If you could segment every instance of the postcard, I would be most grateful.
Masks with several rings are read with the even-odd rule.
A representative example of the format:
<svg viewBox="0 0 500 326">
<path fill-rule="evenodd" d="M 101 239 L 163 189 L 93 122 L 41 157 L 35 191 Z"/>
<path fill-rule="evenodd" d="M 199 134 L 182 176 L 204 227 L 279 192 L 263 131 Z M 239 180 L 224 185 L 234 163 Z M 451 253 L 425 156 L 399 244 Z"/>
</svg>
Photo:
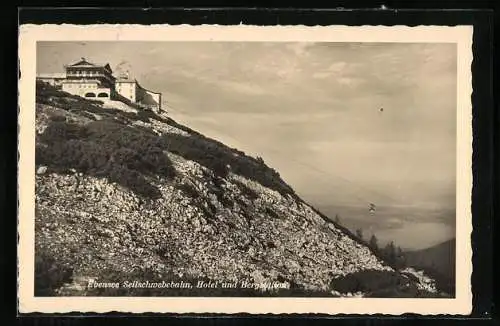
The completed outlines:
<svg viewBox="0 0 500 326">
<path fill-rule="evenodd" d="M 472 308 L 471 273 L 472 110 L 471 105 L 472 26 L 334 26 L 96 25 L 61 25 L 21 25 L 19 37 L 19 123 L 18 296 L 20 313 L 116 312 L 296 314 L 469 314 Z"/>
</svg>

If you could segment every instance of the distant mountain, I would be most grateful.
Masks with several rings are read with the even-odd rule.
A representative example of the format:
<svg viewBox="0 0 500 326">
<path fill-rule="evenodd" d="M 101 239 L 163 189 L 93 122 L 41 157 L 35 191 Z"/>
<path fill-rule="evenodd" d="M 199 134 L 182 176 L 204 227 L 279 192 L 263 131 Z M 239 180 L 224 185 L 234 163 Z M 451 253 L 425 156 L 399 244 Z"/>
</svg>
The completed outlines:
<svg viewBox="0 0 500 326">
<path fill-rule="evenodd" d="M 44 84 L 37 84 L 36 129 L 35 292 L 37 296 L 71 295 L 86 296 L 176 296 L 210 295 L 249 296 L 275 295 L 294 296 L 373 296 L 435 297 L 440 295 L 430 283 L 417 276 L 395 270 L 372 252 L 365 244 L 302 200 L 274 169 L 267 166 L 261 158 L 254 158 L 177 123 L 165 115 L 159 115 L 149 111 L 105 107 L 102 102 L 87 100 L 61 92 Z M 127 281 L 136 282 L 141 286 L 125 286 Z"/>
<path fill-rule="evenodd" d="M 444 287 L 454 287 L 455 279 L 456 244 L 456 239 L 451 239 L 449 240 L 426 249 L 405 252 L 405 254 L 407 265 L 425 270 L 430 275 L 437 279 L 438 283 L 445 283 Z"/>
</svg>

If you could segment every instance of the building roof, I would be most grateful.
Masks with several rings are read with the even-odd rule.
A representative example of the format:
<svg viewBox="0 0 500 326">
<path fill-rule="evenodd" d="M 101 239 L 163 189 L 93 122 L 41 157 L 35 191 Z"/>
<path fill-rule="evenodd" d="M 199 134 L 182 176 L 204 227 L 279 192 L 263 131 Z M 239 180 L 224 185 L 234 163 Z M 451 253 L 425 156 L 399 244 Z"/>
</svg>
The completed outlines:
<svg viewBox="0 0 500 326">
<path fill-rule="evenodd" d="M 121 71 L 118 75 L 116 79 L 116 82 L 133 83 L 138 83 L 136 79 L 131 77 L 129 71 Z"/>
<path fill-rule="evenodd" d="M 102 64 L 98 64 L 92 63 L 88 61 L 84 58 L 82 56 L 81 60 L 73 64 L 66 66 L 69 67 L 76 67 L 87 68 L 94 67 L 99 68 L 97 67 L 102 67 L 112 72 L 112 70 L 109 64 L 110 63 Z"/>
</svg>

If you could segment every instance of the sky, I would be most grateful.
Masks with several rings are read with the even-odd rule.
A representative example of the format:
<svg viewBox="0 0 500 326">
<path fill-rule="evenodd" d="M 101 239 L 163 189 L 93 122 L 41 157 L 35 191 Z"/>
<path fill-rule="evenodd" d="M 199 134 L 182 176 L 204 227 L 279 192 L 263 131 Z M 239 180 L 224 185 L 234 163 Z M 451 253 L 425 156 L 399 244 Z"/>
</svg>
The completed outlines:
<svg viewBox="0 0 500 326">
<path fill-rule="evenodd" d="M 164 107 L 173 119 L 211 137 L 254 156 L 261 156 L 268 165 L 279 171 L 284 180 L 292 186 L 302 198 L 329 215 L 340 214 L 346 226 L 370 229 L 384 239 L 394 239 L 404 247 L 421 248 L 444 241 L 454 236 L 455 228 L 456 83 L 457 73 L 456 45 L 429 43 L 335 43 L 233 42 L 40 42 L 37 48 L 37 73 L 63 72 L 63 65 L 78 62 L 82 56 L 94 63 L 109 63 L 115 71 L 127 71 L 145 87 L 163 93 Z M 377 205 L 376 218 L 368 213 L 369 202 Z M 426 236 L 417 235 L 410 230 L 421 230 Z"/>
</svg>

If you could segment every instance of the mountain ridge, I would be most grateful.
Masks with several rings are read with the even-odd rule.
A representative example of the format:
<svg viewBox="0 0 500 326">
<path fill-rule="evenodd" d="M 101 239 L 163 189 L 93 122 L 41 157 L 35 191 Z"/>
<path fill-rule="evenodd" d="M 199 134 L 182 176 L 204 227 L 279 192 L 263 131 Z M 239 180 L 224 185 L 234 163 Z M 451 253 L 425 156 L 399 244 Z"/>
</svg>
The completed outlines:
<svg viewBox="0 0 500 326">
<path fill-rule="evenodd" d="M 454 264 L 449 262 L 454 261 L 455 253 L 456 241 L 456 237 L 451 239 L 447 240 L 426 248 L 417 250 L 409 250 L 405 252 L 405 255 L 411 264 L 428 267 L 437 266 L 435 268 L 444 273 L 450 272 L 450 270 L 454 270 Z"/>
<path fill-rule="evenodd" d="M 257 295 L 376 296 L 380 294 L 398 296 L 440 296 L 434 287 L 406 273 L 394 270 L 347 230 L 334 223 L 319 211 L 298 197 L 277 171 L 267 166 L 261 158 L 254 158 L 151 111 L 126 112 L 61 92 L 38 82 L 36 112 L 36 210 L 35 214 L 36 278 L 36 292 L 40 295 L 201 295 Z M 222 284 L 240 282 L 251 284 L 284 284 L 284 290 L 271 291 L 253 288 L 223 289 L 156 289 L 92 288 L 88 284 L 123 282 L 132 280 L 204 282 Z"/>
</svg>

